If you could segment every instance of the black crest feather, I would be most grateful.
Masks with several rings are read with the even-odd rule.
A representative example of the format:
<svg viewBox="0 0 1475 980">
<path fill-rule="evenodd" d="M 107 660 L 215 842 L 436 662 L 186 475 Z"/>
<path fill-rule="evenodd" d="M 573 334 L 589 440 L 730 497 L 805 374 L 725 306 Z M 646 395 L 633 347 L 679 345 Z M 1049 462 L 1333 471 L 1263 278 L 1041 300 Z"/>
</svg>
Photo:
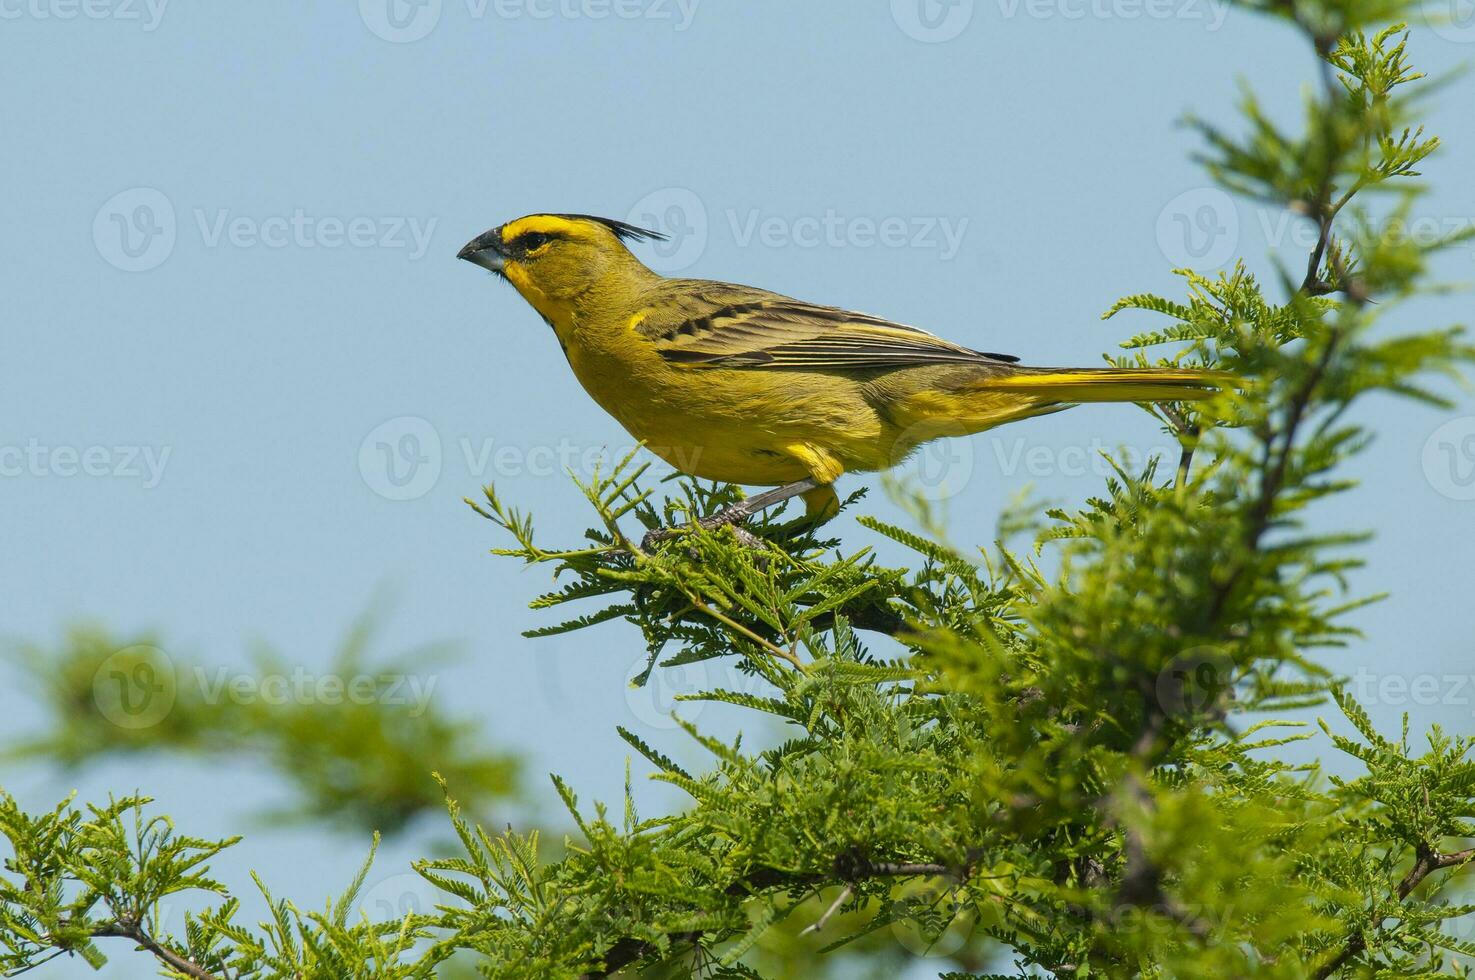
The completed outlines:
<svg viewBox="0 0 1475 980">
<path fill-rule="evenodd" d="M 556 214 L 552 216 L 572 220 L 585 220 L 600 224 L 608 228 L 622 241 L 666 241 L 668 236 L 659 232 L 639 227 L 620 220 L 585 214 Z"/>
</svg>

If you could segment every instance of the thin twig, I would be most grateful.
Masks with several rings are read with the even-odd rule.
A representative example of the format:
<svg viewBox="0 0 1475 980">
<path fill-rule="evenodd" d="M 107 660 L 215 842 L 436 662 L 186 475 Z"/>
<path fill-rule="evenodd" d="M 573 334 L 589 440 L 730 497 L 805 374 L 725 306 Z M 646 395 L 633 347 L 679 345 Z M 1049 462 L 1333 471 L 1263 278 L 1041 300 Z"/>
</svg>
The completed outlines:
<svg viewBox="0 0 1475 980">
<path fill-rule="evenodd" d="M 839 909 L 853 895 L 853 887 L 847 883 L 841 892 L 819 919 L 801 931 L 798 935 L 803 936 L 822 931 Z"/>
<path fill-rule="evenodd" d="M 687 593 L 687 597 L 693 608 L 717 620 L 746 638 L 759 645 L 767 652 L 790 663 L 799 670 L 804 670 L 804 665 L 796 654 L 775 645 L 752 630 L 721 612 L 713 608 L 700 598 Z"/>
<path fill-rule="evenodd" d="M 1164 403 L 1157 406 L 1169 423 L 1180 443 L 1180 458 L 1177 469 L 1176 486 L 1181 487 L 1187 483 L 1194 454 L 1200 434 L 1198 426 L 1190 423 L 1184 415 L 1170 404 Z"/>
</svg>

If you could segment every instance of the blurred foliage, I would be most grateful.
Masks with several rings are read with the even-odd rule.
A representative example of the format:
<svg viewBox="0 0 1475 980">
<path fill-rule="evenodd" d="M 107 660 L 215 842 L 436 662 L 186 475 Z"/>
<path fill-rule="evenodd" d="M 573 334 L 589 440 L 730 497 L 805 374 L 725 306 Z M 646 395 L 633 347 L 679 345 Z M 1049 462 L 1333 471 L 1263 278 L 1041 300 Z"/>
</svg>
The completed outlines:
<svg viewBox="0 0 1475 980">
<path fill-rule="evenodd" d="M 1417 168 L 1438 143 L 1417 128 L 1405 39 L 1402 0 L 1248 0 L 1303 33 L 1323 72 L 1300 131 L 1283 131 L 1246 95 L 1242 133 L 1199 123 L 1207 168 L 1224 186 L 1301 215 L 1317 228 L 1313 252 L 1268 289 L 1241 267 L 1213 276 L 1182 269 L 1185 297 L 1127 296 L 1106 314 L 1154 321 L 1126 342 L 1117 363 L 1149 363 L 1147 351 L 1172 344 L 1166 360 L 1235 372 L 1245 384 L 1205 402 L 1152 408 L 1182 450 L 1172 473 L 1122 463 L 1086 505 L 1001 520 L 1010 533 L 1033 532 L 1033 550 L 949 545 L 923 502 L 913 501 L 921 533 L 863 516 L 858 523 L 915 556 L 904 569 L 770 514 L 751 524 L 758 548 L 729 529 L 687 531 L 647 549 L 641 531 L 684 521 L 737 499 L 737 490 L 680 480 L 659 504 L 634 456 L 582 486 L 598 523 L 576 547 L 549 547 L 491 487 L 477 510 L 511 540 L 499 553 L 551 569 L 563 583 L 534 607 L 600 603 L 540 632 L 574 632 L 621 619 L 641 631 L 653 671 L 723 657 L 743 683 L 684 696 L 736 706 L 783 727 L 780 743 L 757 750 L 678 721 L 710 761 L 698 771 L 630 731 L 619 732 L 654 779 L 681 789 L 692 801 L 682 812 L 642 816 L 628 790 L 620 807 L 583 803 L 562 779 L 553 782 L 577 830 L 551 853 L 536 831 L 490 833 L 448 793 L 457 854 L 416 863 L 443 902 L 389 922 L 347 916 L 359 883 L 315 914 L 271 898 L 272 917 L 252 929 L 201 863 L 229 843 L 184 839 L 133 799 L 30 817 L 5 799 L 0 824 L 14 854 L 0 883 L 5 965 L 16 972 L 63 951 L 97 963 L 100 938 L 125 936 L 154 955 L 169 976 L 220 979 L 432 976 L 454 962 L 497 978 L 894 976 L 926 954 L 952 977 L 1028 976 L 1276 978 L 1470 976 L 1472 907 L 1451 898 L 1475 855 L 1475 766 L 1468 737 L 1379 733 L 1336 676 L 1336 651 L 1359 639 L 1347 616 L 1373 598 L 1347 592 L 1363 532 L 1312 529 L 1315 505 L 1352 489 L 1344 466 L 1370 439 L 1351 410 L 1374 392 L 1445 405 L 1430 379 L 1457 374 L 1475 355 L 1456 329 L 1377 330 L 1423 291 L 1430 244 L 1394 232 L 1418 199 Z M 162 896 L 189 889 L 223 896 L 177 935 L 161 936 L 150 915 Z M 1338 779 L 1279 750 L 1299 741 L 1342 755 L 1359 774 Z M 115 732 L 69 727 L 47 751 L 86 757 Z M 213 728 L 189 708 L 164 722 L 178 744 L 209 745 Z M 98 664 L 51 690 L 62 718 L 76 716 Z M 1312 705 L 1334 705 L 1346 722 L 1316 728 L 1283 715 Z M 1365 211 L 1359 193 L 1385 190 L 1392 211 Z M 160 667 L 142 658 L 124 673 L 152 683 Z"/>
<path fill-rule="evenodd" d="M 172 751 L 213 758 L 262 762 L 290 783 L 296 799 L 289 808 L 266 815 L 273 820 L 325 820 L 356 831 L 400 832 L 412 819 L 443 808 L 441 790 L 429 773 L 439 770 L 452 790 L 480 815 L 518 792 L 518 764 L 514 757 L 485 748 L 476 721 L 447 718 L 433 696 L 449 651 L 440 645 L 417 648 L 393 658 L 373 660 L 368 654 L 375 623 L 364 615 L 326 666 L 313 669 L 264 647 L 255 652 L 248 670 L 206 665 L 165 652 L 151 636 L 121 641 L 94 627 L 72 629 L 58 650 L 27 644 L 9 652 L 51 713 L 45 732 L 4 748 L 6 758 L 54 761 L 71 768 L 102 763 L 120 755 Z"/>
</svg>

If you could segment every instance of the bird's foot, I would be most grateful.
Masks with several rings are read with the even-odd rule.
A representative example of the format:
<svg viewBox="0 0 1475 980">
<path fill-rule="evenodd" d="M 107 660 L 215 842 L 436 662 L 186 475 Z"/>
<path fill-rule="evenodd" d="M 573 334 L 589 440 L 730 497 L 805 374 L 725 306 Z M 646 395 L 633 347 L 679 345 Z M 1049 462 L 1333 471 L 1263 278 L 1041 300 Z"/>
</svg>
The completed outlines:
<svg viewBox="0 0 1475 980">
<path fill-rule="evenodd" d="M 738 504 L 697 521 L 694 526 L 707 530 L 711 530 L 728 525 L 741 545 L 754 550 L 765 550 L 765 545 L 762 539 L 740 525 L 751 516 L 751 511 L 742 510 L 742 504 Z M 641 547 L 642 551 L 651 551 L 655 545 L 692 530 L 693 526 L 653 529 L 642 537 Z"/>
<path fill-rule="evenodd" d="M 829 498 L 834 498 L 834 491 L 812 479 L 804 479 L 749 497 L 718 512 L 698 520 L 695 525 L 708 530 L 730 524 L 738 540 L 747 547 L 763 551 L 765 546 L 762 540 L 738 525 L 760 511 L 796 496 L 822 489 L 828 492 Z M 649 551 L 654 545 L 691 529 L 687 528 L 657 528 L 647 533 L 642 540 L 642 550 Z"/>
</svg>

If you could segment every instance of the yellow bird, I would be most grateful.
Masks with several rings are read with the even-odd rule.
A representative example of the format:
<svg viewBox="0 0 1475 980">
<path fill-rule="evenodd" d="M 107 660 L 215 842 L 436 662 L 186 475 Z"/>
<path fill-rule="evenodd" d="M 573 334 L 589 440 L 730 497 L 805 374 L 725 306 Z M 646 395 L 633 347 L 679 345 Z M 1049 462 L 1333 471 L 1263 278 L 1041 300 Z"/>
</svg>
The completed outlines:
<svg viewBox="0 0 1475 980">
<path fill-rule="evenodd" d="M 741 519 L 763 507 L 802 494 L 809 517 L 822 521 L 839 506 L 832 484 L 846 471 L 876 471 L 894 466 L 920 445 L 938 437 L 969 434 L 1086 402 L 1156 402 L 1204 398 L 1228 380 L 1226 375 L 1185 369 L 1044 368 L 1019 365 L 1015 356 L 975 351 L 918 329 L 873 316 L 814 304 L 748 286 L 659 276 L 636 258 L 624 243 L 665 237 L 620 221 L 577 214 L 534 214 L 508 222 L 473 239 L 457 255 L 506 279 L 551 327 L 579 383 L 627 431 L 679 471 L 702 478 L 747 485 L 783 485 L 702 522 L 713 525 Z"/>
</svg>

